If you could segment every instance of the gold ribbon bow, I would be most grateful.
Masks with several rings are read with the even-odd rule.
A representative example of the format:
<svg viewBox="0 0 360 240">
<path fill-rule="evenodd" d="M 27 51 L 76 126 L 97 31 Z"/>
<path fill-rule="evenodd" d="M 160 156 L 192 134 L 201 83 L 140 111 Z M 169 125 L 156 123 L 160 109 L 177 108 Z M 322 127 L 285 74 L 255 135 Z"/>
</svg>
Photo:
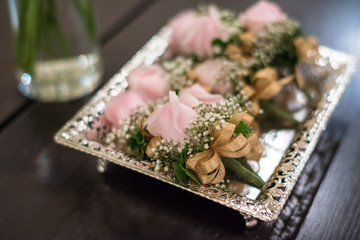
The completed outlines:
<svg viewBox="0 0 360 240">
<path fill-rule="evenodd" d="M 257 73 L 252 77 L 251 81 L 252 85 L 244 84 L 242 89 L 247 97 L 252 101 L 252 105 L 248 110 L 252 115 L 256 115 L 259 111 L 260 107 L 259 108 L 258 100 L 262 99 L 267 100 L 272 98 L 278 94 L 281 90 L 283 86 L 289 83 L 294 79 L 294 75 L 288 76 L 278 80 L 278 74 L 276 70 L 272 68 L 268 67 L 255 72 Z"/>
<path fill-rule="evenodd" d="M 296 50 L 296 54 L 300 62 L 313 62 L 320 56 L 318 50 L 318 43 L 316 38 L 312 37 L 305 38 L 301 37 L 299 37 L 294 40 L 294 45 Z"/>
<path fill-rule="evenodd" d="M 316 38 L 312 37 L 305 38 L 301 37 L 294 39 L 294 44 L 296 51 L 297 56 L 300 63 L 314 63 L 316 59 L 320 58 L 320 55 L 318 49 L 318 43 Z M 305 86 L 305 79 L 300 69 L 299 63 L 295 68 L 295 74 L 297 82 L 300 88 L 304 88 Z"/>
<path fill-rule="evenodd" d="M 220 157 L 239 158 L 245 156 L 251 151 L 252 145 L 250 142 L 252 142 L 254 146 L 256 145 L 254 140 L 249 141 L 250 138 L 257 138 L 256 134 L 251 134 L 246 139 L 242 133 L 234 134 L 235 129 L 239 122 L 243 121 L 249 124 L 253 121 L 253 117 L 245 112 L 234 113 L 228 122 L 225 122 L 221 128 L 217 130 L 217 126 L 221 126 L 221 123 L 215 122 L 212 126 L 210 135 L 213 139 L 210 143 L 210 149 L 199 153 L 196 153 L 195 156 L 189 156 L 186 160 L 186 168 L 194 170 L 202 184 L 215 184 L 221 182 L 225 176 L 225 169 Z"/>
<path fill-rule="evenodd" d="M 254 35 L 250 32 L 246 32 L 238 35 L 241 40 L 241 46 L 238 46 L 234 44 L 228 44 L 225 50 L 225 52 L 229 59 L 233 61 L 248 61 L 251 56 L 253 49 L 253 44 L 256 40 Z"/>
<path fill-rule="evenodd" d="M 155 149 L 157 147 L 156 144 L 161 141 L 161 138 L 157 136 L 158 137 L 152 137 L 148 143 L 145 149 L 145 152 L 146 154 L 150 159 L 154 157 L 155 156 L 155 152 L 152 150 Z"/>
<path fill-rule="evenodd" d="M 256 93 L 252 97 L 253 100 L 263 99 L 266 100 L 273 98 L 275 96 L 281 91 L 282 87 L 290 82 L 294 79 L 294 75 L 291 75 L 278 80 L 278 74 L 276 70 L 272 68 L 267 67 L 257 72 L 256 73 L 252 79 L 252 81 Z"/>
</svg>

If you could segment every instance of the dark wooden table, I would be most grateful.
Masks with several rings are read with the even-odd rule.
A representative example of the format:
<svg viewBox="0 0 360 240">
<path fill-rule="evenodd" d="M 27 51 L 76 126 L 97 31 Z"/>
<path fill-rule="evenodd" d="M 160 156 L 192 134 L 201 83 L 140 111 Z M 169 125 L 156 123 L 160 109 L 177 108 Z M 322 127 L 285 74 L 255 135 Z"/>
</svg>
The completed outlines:
<svg viewBox="0 0 360 240">
<path fill-rule="evenodd" d="M 11 50 L 11 34 L 6 1 L 0 1 L 0 8 L 0 239 L 296 239 L 360 239 L 360 99 L 360 74 L 355 74 L 318 144 L 278 220 L 273 223 L 262 223 L 252 229 L 245 229 L 244 221 L 238 213 L 209 201 L 132 171 L 113 165 L 105 175 L 97 174 L 95 158 L 55 144 L 52 136 L 89 98 L 62 104 L 43 104 L 26 99 L 17 92 L 13 75 L 14 61 Z M 156 1 L 142 0 L 96 0 L 105 66 L 104 81 L 108 80 L 163 24 L 179 10 L 197 6 L 197 2 L 193 0 L 160 0 Z M 322 44 L 360 57 L 360 0 L 340 0 L 296 1 L 282 0 L 277 1 L 288 14 L 301 22 L 306 32 L 317 36 Z M 238 12 L 250 5 L 251 1 L 225 0 L 218 1 L 221 6 L 231 8 Z"/>
</svg>

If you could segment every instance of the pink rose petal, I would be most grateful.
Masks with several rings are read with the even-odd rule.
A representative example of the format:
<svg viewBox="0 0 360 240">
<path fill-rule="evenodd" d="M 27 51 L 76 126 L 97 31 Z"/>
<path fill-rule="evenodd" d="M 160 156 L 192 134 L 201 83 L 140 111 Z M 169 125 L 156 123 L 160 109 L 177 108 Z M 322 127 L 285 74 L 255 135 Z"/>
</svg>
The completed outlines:
<svg viewBox="0 0 360 240">
<path fill-rule="evenodd" d="M 113 127 L 118 128 L 121 121 L 130 115 L 132 110 L 136 108 L 137 106 L 146 104 L 144 100 L 138 91 L 131 89 L 127 91 L 122 93 L 114 97 L 112 97 L 106 105 L 103 116 L 104 116 L 104 120 L 110 123 Z"/>
<path fill-rule="evenodd" d="M 260 29 L 265 25 L 269 23 L 279 21 L 285 19 L 285 15 L 277 4 L 267 1 L 260 1 L 255 4 L 251 6 L 243 13 L 239 15 L 238 20 L 240 24 L 245 26 L 248 30 L 252 32 L 256 31 Z"/>
<path fill-rule="evenodd" d="M 131 72 L 128 77 L 128 81 L 130 89 L 136 89 L 143 97 L 147 101 L 153 101 L 161 98 L 167 95 L 168 91 L 169 91 L 169 87 L 165 71 L 157 64 L 154 64 L 149 66 L 143 65 L 140 66 Z"/>
<path fill-rule="evenodd" d="M 230 36 L 230 32 L 222 26 L 220 19 L 220 15 L 216 7 L 209 7 L 209 11 L 208 15 L 201 15 L 197 14 L 193 11 L 187 11 L 179 14 L 172 19 L 169 24 L 173 31 L 170 43 L 168 50 L 174 54 L 195 54 L 200 57 L 211 57 L 213 54 L 212 41 L 217 38 L 227 40 Z"/>
<path fill-rule="evenodd" d="M 164 139 L 169 140 L 167 139 L 177 142 L 182 142 L 185 137 L 186 136 L 184 132 L 187 126 L 191 125 L 191 121 L 195 119 L 198 115 L 193 109 L 179 102 L 179 98 L 176 96 L 175 92 L 169 92 L 169 102 L 163 105 L 158 105 L 152 114 L 148 118 L 145 122 L 146 127 L 149 132 L 154 136 L 159 136 Z"/>
<path fill-rule="evenodd" d="M 223 98 L 220 94 L 212 94 L 207 91 L 199 84 L 195 84 L 189 88 L 184 89 L 180 92 L 180 96 L 179 97 L 181 102 L 191 107 L 198 105 L 199 101 L 206 103 L 217 103 L 224 99 Z M 192 98 L 196 98 L 197 102 L 193 100 Z"/>
</svg>

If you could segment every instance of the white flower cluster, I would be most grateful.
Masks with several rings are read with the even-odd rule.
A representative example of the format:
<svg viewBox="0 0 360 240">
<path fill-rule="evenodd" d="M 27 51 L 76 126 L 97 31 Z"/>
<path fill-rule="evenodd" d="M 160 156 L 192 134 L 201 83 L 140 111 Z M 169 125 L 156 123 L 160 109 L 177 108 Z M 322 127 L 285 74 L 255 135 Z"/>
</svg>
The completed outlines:
<svg viewBox="0 0 360 240">
<path fill-rule="evenodd" d="M 269 24 L 263 29 L 257 33 L 257 39 L 255 43 L 253 55 L 254 62 L 258 65 L 267 66 L 276 64 L 274 61 L 280 56 L 285 56 L 285 61 L 296 56 L 295 50 L 292 42 L 294 37 L 295 36 L 300 33 L 301 29 L 299 24 L 297 21 L 290 19 L 285 20 Z"/>
<path fill-rule="evenodd" d="M 239 32 L 240 26 L 239 22 L 238 22 L 235 13 L 227 9 L 221 9 L 220 11 L 219 9 L 220 20 L 223 25 L 224 26 L 225 26 L 230 33 L 234 34 Z"/>
<path fill-rule="evenodd" d="M 124 144 L 129 139 L 136 134 L 136 130 L 138 130 L 139 126 L 139 121 L 144 120 L 148 117 L 153 110 L 155 106 L 152 104 L 148 104 L 150 105 L 143 106 L 139 106 L 134 110 L 132 114 L 131 114 L 121 123 L 120 128 L 116 130 L 116 135 L 120 143 Z"/>
<path fill-rule="evenodd" d="M 168 74 L 168 78 L 170 89 L 174 91 L 178 91 L 184 88 L 189 87 L 193 84 L 192 80 L 188 78 L 187 74 L 188 70 L 192 68 L 193 66 L 193 61 L 192 59 L 188 57 L 179 56 L 173 59 L 167 59 L 161 62 L 161 64 L 163 68 Z"/>
<path fill-rule="evenodd" d="M 221 27 L 227 30 L 229 33 L 234 34 L 239 32 L 240 25 L 238 21 L 234 12 L 228 9 L 219 9 L 216 5 L 210 4 L 212 5 L 200 5 L 198 9 L 198 14 L 203 15 L 209 15 L 213 14 L 218 17 L 218 19 L 222 26 Z"/>
<path fill-rule="evenodd" d="M 225 86 L 226 91 L 224 92 L 229 93 L 233 93 L 232 83 L 238 79 L 238 71 L 239 69 L 236 63 L 232 61 L 222 58 L 221 61 L 221 66 L 219 71 L 216 75 L 216 82 L 221 85 Z"/>
</svg>

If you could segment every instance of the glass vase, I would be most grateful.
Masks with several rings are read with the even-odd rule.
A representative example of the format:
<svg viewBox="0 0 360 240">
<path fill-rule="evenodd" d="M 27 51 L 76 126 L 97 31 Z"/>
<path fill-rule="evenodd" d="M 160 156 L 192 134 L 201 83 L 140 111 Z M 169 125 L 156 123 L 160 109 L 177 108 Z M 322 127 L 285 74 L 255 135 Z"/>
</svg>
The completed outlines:
<svg viewBox="0 0 360 240">
<path fill-rule="evenodd" d="M 19 82 L 18 88 L 21 93 L 27 97 L 46 102 L 62 102 L 78 98 L 90 93 L 97 87 L 100 82 L 102 71 L 102 60 L 100 54 L 95 15 L 92 0 L 8 0 L 9 11 L 14 35 L 14 43 L 15 57 L 17 66 L 16 73 L 16 77 Z"/>
</svg>

